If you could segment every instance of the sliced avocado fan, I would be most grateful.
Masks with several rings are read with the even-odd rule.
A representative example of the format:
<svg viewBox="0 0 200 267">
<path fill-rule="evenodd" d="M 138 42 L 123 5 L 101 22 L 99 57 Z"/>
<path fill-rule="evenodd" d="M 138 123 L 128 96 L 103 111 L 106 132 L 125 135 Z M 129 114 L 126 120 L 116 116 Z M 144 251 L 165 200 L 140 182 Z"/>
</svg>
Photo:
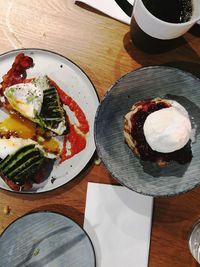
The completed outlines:
<svg viewBox="0 0 200 267">
<path fill-rule="evenodd" d="M 55 87 L 50 86 L 50 84 L 49 80 L 47 76 L 37 77 L 33 82 L 34 82 L 36 86 L 40 86 L 43 90 L 43 101 L 41 110 L 39 114 L 37 115 L 36 122 L 40 124 L 42 127 L 47 128 L 61 136 L 65 130 L 66 132 L 66 123 L 67 125 L 65 111 L 60 101 L 60 99 L 57 91 Z"/>
<path fill-rule="evenodd" d="M 45 158 L 43 152 L 34 145 L 35 144 L 31 144 L 21 148 L 11 155 L 9 155 L 4 159 L 0 161 L 0 174 L 1 174 L 11 180 L 15 183 L 22 184 L 28 179 L 29 179 L 33 178 L 36 173 L 37 173 L 43 162 Z"/>
</svg>

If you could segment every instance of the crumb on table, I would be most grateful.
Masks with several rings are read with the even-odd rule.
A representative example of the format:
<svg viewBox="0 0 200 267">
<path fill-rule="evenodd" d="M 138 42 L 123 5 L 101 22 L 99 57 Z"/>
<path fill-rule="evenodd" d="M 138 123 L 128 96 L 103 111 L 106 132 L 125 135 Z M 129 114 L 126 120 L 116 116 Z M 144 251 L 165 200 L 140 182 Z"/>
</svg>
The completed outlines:
<svg viewBox="0 0 200 267">
<path fill-rule="evenodd" d="M 5 215 L 9 215 L 11 210 L 9 206 L 7 204 L 5 207 L 4 205 L 3 212 Z"/>
</svg>

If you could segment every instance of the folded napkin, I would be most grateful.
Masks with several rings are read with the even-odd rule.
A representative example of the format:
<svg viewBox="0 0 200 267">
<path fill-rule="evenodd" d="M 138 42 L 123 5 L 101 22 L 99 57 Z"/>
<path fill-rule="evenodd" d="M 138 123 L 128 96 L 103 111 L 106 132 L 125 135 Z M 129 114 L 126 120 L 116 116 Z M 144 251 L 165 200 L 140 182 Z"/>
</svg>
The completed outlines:
<svg viewBox="0 0 200 267">
<path fill-rule="evenodd" d="M 148 263 L 149 246 L 150 242 L 151 225 L 153 202 L 153 198 L 151 197 L 140 195 L 124 187 L 100 184 L 90 183 L 88 185 L 84 224 L 84 228 L 90 237 L 94 246 L 97 262 L 97 267 L 147 267 Z"/>
<path fill-rule="evenodd" d="M 111 17 L 115 18 L 116 19 L 125 23 L 130 24 L 130 20 L 131 8 L 130 4 L 132 5 L 134 1 L 134 0 L 125 0 L 83 0 L 77 1 L 79 0 L 75 0 L 75 2 L 82 2 L 104 13 Z M 130 15 L 128 16 L 126 13 L 124 12 L 126 12 Z M 123 5 L 123 9 L 121 8 Z"/>
</svg>

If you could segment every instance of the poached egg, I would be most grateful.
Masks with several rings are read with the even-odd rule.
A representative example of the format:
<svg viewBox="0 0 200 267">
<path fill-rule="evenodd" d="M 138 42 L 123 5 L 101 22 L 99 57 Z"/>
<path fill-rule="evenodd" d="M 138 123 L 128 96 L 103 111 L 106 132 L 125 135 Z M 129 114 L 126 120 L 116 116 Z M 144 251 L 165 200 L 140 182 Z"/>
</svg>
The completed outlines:
<svg viewBox="0 0 200 267">
<path fill-rule="evenodd" d="M 17 111 L 23 115 L 23 116 L 32 120 L 34 120 L 39 113 L 40 113 L 43 101 L 43 89 L 40 87 L 31 82 L 27 82 L 29 83 L 21 83 L 13 85 L 5 89 L 4 94 L 6 97 L 11 106 Z"/>
<path fill-rule="evenodd" d="M 180 149 L 185 146 L 191 137 L 192 129 L 190 120 L 187 112 L 185 108 L 177 102 L 171 100 L 167 100 L 172 106 L 168 108 L 164 108 L 149 114 L 145 121 L 143 128 L 145 137 L 147 142 L 152 149 L 152 150 L 163 153 L 168 153 L 173 152 Z"/>
<path fill-rule="evenodd" d="M 0 141 L 0 157 L 1 159 L 5 159 L 8 155 L 12 155 L 13 154 L 18 150 L 23 147 L 31 144 L 35 144 L 36 147 L 42 151 L 43 151 L 45 157 L 53 159 L 54 158 L 56 158 L 56 155 L 46 152 L 41 145 L 40 145 L 35 141 L 31 139 L 27 139 L 12 137 L 8 138 L 10 139 L 1 138 Z"/>
<path fill-rule="evenodd" d="M 50 81 L 47 76 L 40 76 L 35 78 L 30 82 L 21 83 L 13 85 L 9 87 L 4 90 L 4 95 L 7 99 L 12 108 L 18 112 L 26 118 L 38 124 L 43 128 L 46 128 L 59 135 L 63 134 L 67 128 L 66 127 L 66 118 L 64 109 L 60 101 L 59 96 L 55 88 L 51 86 Z"/>
</svg>

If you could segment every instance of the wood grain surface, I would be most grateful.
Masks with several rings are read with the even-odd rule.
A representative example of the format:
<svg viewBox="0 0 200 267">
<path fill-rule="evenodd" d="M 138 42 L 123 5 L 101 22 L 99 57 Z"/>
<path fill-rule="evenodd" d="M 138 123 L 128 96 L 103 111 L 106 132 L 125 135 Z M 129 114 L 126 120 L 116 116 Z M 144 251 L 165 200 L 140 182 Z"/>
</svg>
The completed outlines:
<svg viewBox="0 0 200 267">
<path fill-rule="evenodd" d="M 166 53 L 154 55 L 145 54 L 132 45 L 129 36 L 129 26 L 108 17 L 84 5 L 75 5 L 73 0 L 7 0 L 0 0 L 0 53 L 18 48 L 31 47 L 48 49 L 63 54 L 80 66 L 87 74 L 95 85 L 100 98 L 102 98 L 109 87 L 119 78 L 126 73 L 139 67 L 143 66 L 163 64 L 174 64 L 199 74 L 200 70 L 199 62 L 200 50 L 199 38 L 200 34 L 200 27 L 196 26 L 185 35 L 178 47 Z M 154 202 L 154 209 L 149 263 L 149 267 L 170 267 L 175 266 L 179 267 L 197 266 L 188 249 L 188 236 L 192 226 L 200 216 L 200 187 L 177 197 L 156 198 Z M 12 221 L 30 211 L 47 210 L 58 211 L 69 216 L 81 225 L 83 224 L 87 185 L 88 181 L 103 183 L 115 184 L 114 179 L 110 177 L 103 164 L 97 167 L 92 159 L 83 172 L 75 179 L 66 185 L 52 192 L 36 195 L 22 195 L 10 193 L 0 190 L 0 233 L 4 230 Z"/>
</svg>

